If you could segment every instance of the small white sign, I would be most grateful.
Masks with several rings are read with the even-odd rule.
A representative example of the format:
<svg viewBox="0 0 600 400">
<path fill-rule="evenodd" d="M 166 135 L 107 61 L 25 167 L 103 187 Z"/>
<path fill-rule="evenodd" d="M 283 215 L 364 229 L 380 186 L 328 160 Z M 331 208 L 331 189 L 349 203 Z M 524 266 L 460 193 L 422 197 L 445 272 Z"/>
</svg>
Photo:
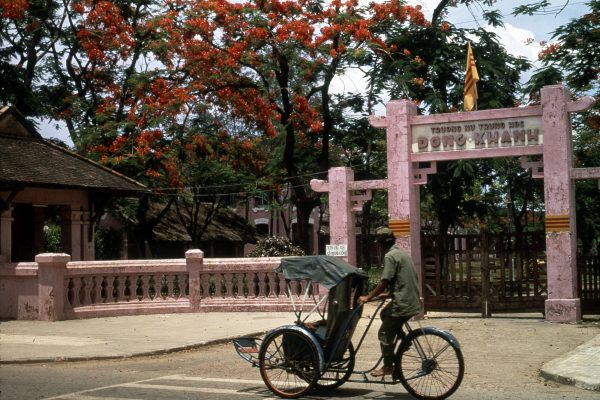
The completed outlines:
<svg viewBox="0 0 600 400">
<path fill-rule="evenodd" d="M 333 256 L 344 257 L 348 255 L 347 245 L 343 244 L 336 244 L 334 245 L 326 245 L 326 255 L 329 256 Z"/>
</svg>

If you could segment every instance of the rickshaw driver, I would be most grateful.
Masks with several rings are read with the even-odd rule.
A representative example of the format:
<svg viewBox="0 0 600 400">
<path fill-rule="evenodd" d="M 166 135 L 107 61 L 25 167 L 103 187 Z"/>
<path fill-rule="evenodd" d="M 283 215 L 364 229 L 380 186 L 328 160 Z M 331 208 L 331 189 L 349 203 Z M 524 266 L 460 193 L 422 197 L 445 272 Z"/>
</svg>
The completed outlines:
<svg viewBox="0 0 600 400">
<path fill-rule="evenodd" d="M 402 329 L 404 324 L 412 317 L 421 312 L 421 305 L 419 293 L 418 279 L 414 265 L 409 255 L 396 245 L 394 234 L 388 233 L 378 240 L 385 254 L 383 264 L 383 270 L 380 282 L 368 295 L 362 296 L 357 300 L 361 303 L 365 303 L 382 294 L 387 292 L 392 300 L 383 309 L 380 315 L 382 322 L 378 333 L 383 359 L 383 366 L 379 369 L 372 371 L 371 375 L 376 378 L 393 373 L 394 355 L 394 344 L 397 335 L 402 339 L 406 336 Z"/>
</svg>

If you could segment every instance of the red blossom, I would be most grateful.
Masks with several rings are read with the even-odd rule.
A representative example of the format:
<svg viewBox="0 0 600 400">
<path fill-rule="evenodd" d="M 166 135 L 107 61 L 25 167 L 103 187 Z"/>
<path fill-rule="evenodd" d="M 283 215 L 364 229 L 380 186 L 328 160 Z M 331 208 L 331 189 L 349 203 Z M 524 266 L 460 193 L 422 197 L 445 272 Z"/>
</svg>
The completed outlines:
<svg viewBox="0 0 600 400">
<path fill-rule="evenodd" d="M 29 4 L 27 0 L 0 0 L 0 9 L 2 9 L 2 16 L 14 20 L 19 20 L 24 18 L 26 13 L 29 8 Z"/>
</svg>

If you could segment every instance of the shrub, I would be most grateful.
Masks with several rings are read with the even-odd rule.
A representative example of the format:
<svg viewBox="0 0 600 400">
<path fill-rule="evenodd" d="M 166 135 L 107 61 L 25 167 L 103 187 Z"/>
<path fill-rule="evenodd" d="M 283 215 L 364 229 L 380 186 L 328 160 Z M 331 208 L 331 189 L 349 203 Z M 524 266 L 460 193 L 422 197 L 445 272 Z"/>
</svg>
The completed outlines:
<svg viewBox="0 0 600 400">
<path fill-rule="evenodd" d="M 270 257 L 293 256 L 301 256 L 305 255 L 304 251 L 300 248 L 293 245 L 289 239 L 285 237 L 270 237 L 258 241 L 256 248 L 251 251 L 248 256 L 251 257 Z"/>
<path fill-rule="evenodd" d="M 60 253 L 63 251 L 61 241 L 61 227 L 54 222 L 49 222 L 43 228 L 44 246 L 45 252 L 56 253 Z"/>
</svg>

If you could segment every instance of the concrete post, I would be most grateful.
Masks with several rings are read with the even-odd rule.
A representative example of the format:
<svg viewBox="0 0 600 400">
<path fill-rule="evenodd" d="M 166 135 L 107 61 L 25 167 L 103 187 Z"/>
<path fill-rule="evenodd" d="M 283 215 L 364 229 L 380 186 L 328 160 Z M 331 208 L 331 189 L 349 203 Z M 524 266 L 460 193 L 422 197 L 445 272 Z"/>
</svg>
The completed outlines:
<svg viewBox="0 0 600 400">
<path fill-rule="evenodd" d="M 46 206 L 33 205 L 34 221 L 34 243 L 33 243 L 35 254 L 39 254 L 45 252 L 44 234 L 45 212 Z"/>
<path fill-rule="evenodd" d="M 12 244 L 11 237 L 12 223 L 13 219 L 12 216 L 12 212 L 13 208 L 9 206 L 9 209 L 5 211 L 0 212 L 0 264 L 5 263 L 10 263 L 12 256 Z"/>
<path fill-rule="evenodd" d="M 580 300 L 577 295 L 576 234 L 575 202 L 574 197 L 575 191 L 570 172 L 573 165 L 572 156 L 571 123 L 567 107 L 570 97 L 568 92 L 563 86 L 546 86 L 541 90 L 542 113 L 542 123 L 544 135 L 543 165 L 544 169 L 544 182 L 546 217 L 546 241 L 548 298 L 545 304 L 546 320 L 558 322 L 577 322 L 581 320 L 581 307 Z"/>
<path fill-rule="evenodd" d="M 64 319 L 64 309 L 67 296 L 65 281 L 65 272 L 67 264 L 70 260 L 70 255 L 62 253 L 43 253 L 36 256 L 35 260 L 38 265 L 38 319 L 42 321 L 56 321 Z"/>
<path fill-rule="evenodd" d="M 61 227 L 62 233 L 62 244 L 63 250 L 70 252 L 73 261 L 81 261 L 83 255 L 82 248 L 82 241 L 84 238 L 82 234 L 83 227 L 82 216 L 82 212 L 78 210 L 73 210 L 68 206 L 62 209 L 61 215 L 62 221 Z"/>
<path fill-rule="evenodd" d="M 189 297 L 190 305 L 191 309 L 197 311 L 200 309 L 201 295 L 201 289 L 200 272 L 203 266 L 204 252 L 198 249 L 193 249 L 186 251 L 185 256 L 188 273 Z"/>
<path fill-rule="evenodd" d="M 82 260 L 87 261 L 94 260 L 95 256 L 94 230 L 92 225 L 91 216 L 91 210 L 83 210 L 82 215 L 82 235 L 81 239 L 82 243 Z"/>
<path fill-rule="evenodd" d="M 354 178 L 354 173 L 352 169 L 347 167 L 340 167 L 336 168 L 331 168 L 328 173 L 329 191 L 330 225 L 330 243 L 336 245 L 347 245 L 347 254 L 346 261 L 353 265 L 356 265 L 356 245 L 355 222 L 355 217 L 352 211 L 349 187 Z"/>
</svg>

